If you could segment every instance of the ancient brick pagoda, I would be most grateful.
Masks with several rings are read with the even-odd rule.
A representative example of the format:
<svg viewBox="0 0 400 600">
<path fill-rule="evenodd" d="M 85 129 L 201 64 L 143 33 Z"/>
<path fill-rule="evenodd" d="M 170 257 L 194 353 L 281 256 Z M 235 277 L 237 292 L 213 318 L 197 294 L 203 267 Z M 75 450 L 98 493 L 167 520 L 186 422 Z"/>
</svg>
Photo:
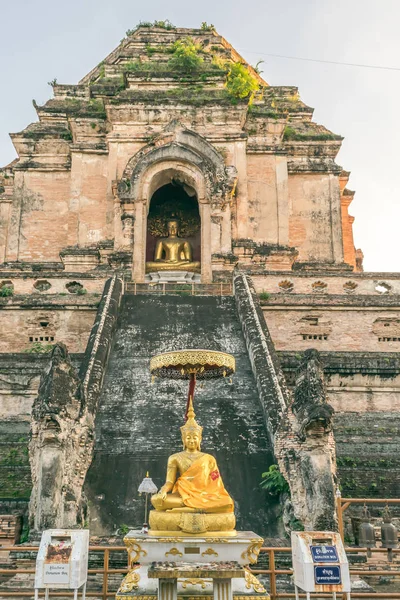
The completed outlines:
<svg viewBox="0 0 400 600">
<path fill-rule="evenodd" d="M 160 483 L 166 458 L 178 443 L 176 423 L 181 419 L 185 388 L 178 382 L 151 386 L 148 371 L 149 358 L 158 352 L 192 346 L 227 351 L 236 356 L 237 372 L 231 385 L 224 381 L 199 391 L 196 412 L 206 431 L 203 446 L 214 453 L 236 502 L 238 528 L 280 535 L 279 502 L 267 497 L 259 485 L 261 473 L 277 462 L 290 485 L 291 501 L 285 504 L 287 522 L 302 521 L 306 527 L 335 528 L 335 493 L 338 474 L 345 495 L 391 497 L 400 495 L 399 425 L 400 274 L 362 272 L 362 251 L 355 251 L 349 205 L 355 194 L 346 188 L 349 175 L 335 161 L 342 138 L 312 121 L 313 110 L 302 102 L 296 88 L 269 86 L 213 28 L 189 29 L 139 26 L 103 61 L 76 85 L 53 84 L 54 98 L 36 108 L 39 120 L 11 136 L 19 157 L 0 171 L 0 301 L 2 332 L 0 343 L 0 454 L 0 514 L 27 514 L 29 498 L 31 530 L 89 521 L 92 532 L 110 535 L 120 523 L 138 524 L 143 508 L 136 489 L 147 470 Z M 178 51 L 191 47 L 193 62 L 185 64 Z M 250 85 L 247 92 L 237 88 L 239 75 Z"/>
</svg>

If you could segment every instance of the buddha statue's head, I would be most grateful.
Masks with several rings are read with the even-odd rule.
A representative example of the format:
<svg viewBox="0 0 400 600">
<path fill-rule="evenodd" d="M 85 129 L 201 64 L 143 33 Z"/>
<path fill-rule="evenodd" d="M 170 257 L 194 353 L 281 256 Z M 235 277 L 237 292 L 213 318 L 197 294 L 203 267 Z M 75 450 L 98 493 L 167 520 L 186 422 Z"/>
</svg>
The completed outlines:
<svg viewBox="0 0 400 600">
<path fill-rule="evenodd" d="M 184 449 L 190 451 L 188 452 L 193 452 L 201 449 L 202 432 L 203 428 L 196 422 L 195 417 L 193 406 L 192 398 L 190 398 L 189 406 L 187 415 L 187 419 L 185 425 L 180 428 L 181 430 L 182 440 Z"/>
<path fill-rule="evenodd" d="M 168 237 L 177 237 L 179 232 L 179 221 L 176 219 L 169 219 L 167 222 Z"/>
</svg>

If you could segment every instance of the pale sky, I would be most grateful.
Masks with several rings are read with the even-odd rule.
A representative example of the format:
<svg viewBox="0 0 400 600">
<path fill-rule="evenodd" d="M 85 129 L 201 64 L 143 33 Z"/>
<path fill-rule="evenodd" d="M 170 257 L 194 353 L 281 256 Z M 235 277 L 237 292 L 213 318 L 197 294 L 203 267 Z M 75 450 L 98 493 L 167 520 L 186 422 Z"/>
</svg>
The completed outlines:
<svg viewBox="0 0 400 600">
<path fill-rule="evenodd" d="M 169 19 L 179 27 L 199 27 L 204 20 L 211 24 L 253 65 L 263 58 L 263 77 L 270 85 L 296 85 L 305 103 L 315 108 L 314 120 L 346 138 L 336 161 L 352 174 L 348 186 L 357 192 L 349 212 L 356 217 L 354 225 L 355 245 L 363 250 L 365 257 L 364 265 L 366 271 L 400 271 L 400 254 L 397 244 L 400 219 L 400 116 L 400 0 L 218 0 L 138 0 L 35 0 L 1 0 L 1 24 L 0 47 L 1 69 L 0 120 L 0 166 L 8 164 L 16 155 L 8 133 L 20 131 L 37 119 L 32 104 L 32 98 L 41 104 L 51 97 L 51 89 L 46 83 L 56 77 L 59 83 L 75 83 L 103 59 L 138 22 Z M 271 54 L 390 67 L 399 70 L 384 70 L 310 62 L 265 56 Z"/>
</svg>

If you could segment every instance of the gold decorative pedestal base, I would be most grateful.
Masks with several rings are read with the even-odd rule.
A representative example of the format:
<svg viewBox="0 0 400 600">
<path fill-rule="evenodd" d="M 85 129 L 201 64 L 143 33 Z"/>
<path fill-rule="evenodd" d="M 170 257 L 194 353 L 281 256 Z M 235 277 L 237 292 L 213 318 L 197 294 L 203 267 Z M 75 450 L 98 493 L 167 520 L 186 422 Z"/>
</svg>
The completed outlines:
<svg viewBox="0 0 400 600">
<path fill-rule="evenodd" d="M 264 539 L 252 532 L 210 532 L 194 535 L 179 531 L 151 532 L 146 534 L 134 529 L 128 533 L 124 539 L 128 552 L 131 568 L 116 594 L 116 600 L 161 600 L 174 600 L 229 600 L 270 600 L 269 596 L 259 580 L 248 570 L 247 565 L 256 563 Z M 175 580 L 173 588 L 164 585 L 165 579 Z M 232 579 L 231 584 L 221 585 L 228 579 Z M 212 517 L 220 517 L 224 515 L 201 515 Z M 153 511 L 156 515 L 165 513 Z"/>
<path fill-rule="evenodd" d="M 222 536 L 236 536 L 235 528 L 236 522 L 234 513 L 219 513 L 213 514 L 170 511 L 158 511 L 152 510 L 149 514 L 150 535 L 159 535 L 166 532 L 173 533 L 178 536 L 185 534 L 196 535 L 211 535 L 215 537 Z"/>
</svg>

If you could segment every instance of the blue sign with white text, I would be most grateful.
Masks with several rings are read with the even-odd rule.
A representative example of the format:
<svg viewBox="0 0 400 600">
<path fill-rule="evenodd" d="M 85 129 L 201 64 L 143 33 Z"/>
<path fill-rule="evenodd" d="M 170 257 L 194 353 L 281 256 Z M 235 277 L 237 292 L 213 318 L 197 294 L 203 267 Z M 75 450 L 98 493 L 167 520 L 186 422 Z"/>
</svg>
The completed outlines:
<svg viewBox="0 0 400 600">
<path fill-rule="evenodd" d="M 315 584 L 320 585 L 341 585 L 341 571 L 340 566 L 314 566 L 314 574 Z"/>
<path fill-rule="evenodd" d="M 310 546 L 313 562 L 321 563 L 322 562 L 326 563 L 339 562 L 339 558 L 337 552 L 336 546 L 322 545 L 316 546 Z"/>
</svg>

